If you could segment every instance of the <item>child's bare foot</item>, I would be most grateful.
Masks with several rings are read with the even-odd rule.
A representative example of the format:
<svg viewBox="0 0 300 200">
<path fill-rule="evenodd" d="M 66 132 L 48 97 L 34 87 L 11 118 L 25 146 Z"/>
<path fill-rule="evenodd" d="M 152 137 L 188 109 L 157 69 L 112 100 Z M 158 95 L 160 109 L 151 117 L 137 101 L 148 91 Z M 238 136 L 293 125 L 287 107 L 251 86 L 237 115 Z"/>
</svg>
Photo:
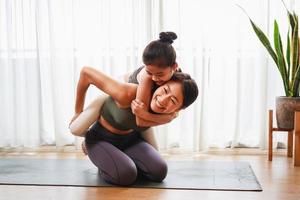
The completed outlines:
<svg viewBox="0 0 300 200">
<path fill-rule="evenodd" d="M 82 145 L 82 151 L 83 151 L 85 155 L 87 155 L 87 151 L 86 147 L 85 140 L 83 141 L 81 147 Z"/>
</svg>

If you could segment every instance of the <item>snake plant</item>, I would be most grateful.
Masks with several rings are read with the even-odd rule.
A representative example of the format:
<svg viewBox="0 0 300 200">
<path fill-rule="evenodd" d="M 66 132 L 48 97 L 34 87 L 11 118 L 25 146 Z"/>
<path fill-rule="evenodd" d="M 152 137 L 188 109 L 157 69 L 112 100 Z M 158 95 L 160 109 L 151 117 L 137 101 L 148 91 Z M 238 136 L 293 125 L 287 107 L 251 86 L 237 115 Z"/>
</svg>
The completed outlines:
<svg viewBox="0 0 300 200">
<path fill-rule="evenodd" d="M 280 33 L 278 24 L 276 20 L 274 20 L 274 31 L 273 35 L 274 45 L 275 49 L 273 49 L 269 40 L 265 33 L 254 23 L 252 19 L 248 16 L 253 29 L 259 39 L 264 46 L 267 50 L 274 61 L 280 73 L 283 83 L 286 97 L 299 97 L 300 83 L 300 66 L 299 62 L 300 52 L 299 29 L 298 17 L 295 12 L 291 12 L 286 8 L 288 20 L 289 20 L 289 27 L 286 39 L 286 47 L 284 50 L 282 43 L 282 39 Z"/>
</svg>

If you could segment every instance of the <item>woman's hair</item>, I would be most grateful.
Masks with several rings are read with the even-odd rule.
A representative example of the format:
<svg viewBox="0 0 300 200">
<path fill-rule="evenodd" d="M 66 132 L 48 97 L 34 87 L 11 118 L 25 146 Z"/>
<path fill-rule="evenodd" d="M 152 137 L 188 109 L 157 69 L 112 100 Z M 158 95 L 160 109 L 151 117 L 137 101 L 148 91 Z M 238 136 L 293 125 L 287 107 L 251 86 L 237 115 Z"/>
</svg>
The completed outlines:
<svg viewBox="0 0 300 200">
<path fill-rule="evenodd" d="M 145 65 L 154 65 L 163 68 L 169 67 L 175 64 L 176 60 L 176 53 L 172 45 L 173 41 L 177 38 L 177 35 L 173 32 L 161 32 L 159 35 L 159 39 L 151 42 L 148 44 L 144 50 L 143 55 L 143 61 Z"/>
<path fill-rule="evenodd" d="M 182 109 L 184 109 L 190 105 L 197 99 L 198 95 L 198 87 L 196 82 L 192 79 L 190 75 L 185 73 L 179 72 L 175 72 L 172 77 L 171 80 L 180 82 L 182 83 L 183 93 L 183 102 Z"/>
</svg>

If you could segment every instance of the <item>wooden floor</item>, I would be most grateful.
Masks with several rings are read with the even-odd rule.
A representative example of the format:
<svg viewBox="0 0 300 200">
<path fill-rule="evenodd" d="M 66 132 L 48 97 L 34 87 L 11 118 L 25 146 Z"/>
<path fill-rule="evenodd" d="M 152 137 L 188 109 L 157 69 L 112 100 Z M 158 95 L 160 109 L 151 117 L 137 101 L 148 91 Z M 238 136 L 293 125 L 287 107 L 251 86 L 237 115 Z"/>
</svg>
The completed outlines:
<svg viewBox="0 0 300 200">
<path fill-rule="evenodd" d="M 292 158 L 286 157 L 283 151 L 274 152 L 274 158 L 272 162 L 267 161 L 267 155 L 265 151 L 254 149 L 236 149 L 232 150 L 212 150 L 205 152 L 197 153 L 178 151 L 175 150 L 161 153 L 166 160 L 219 160 L 249 161 L 263 189 L 263 192 L 249 192 L 227 191 L 184 190 L 126 188 L 80 187 L 62 187 L 34 186 L 18 186 L 0 185 L 0 200 L 8 200 L 12 199 L 25 200 L 32 200 L 36 199 L 43 200 L 54 200 L 58 199 L 69 200 L 91 200 L 95 199 L 116 200 L 130 200 L 141 199 L 146 200 L 150 199 L 173 200 L 188 200 L 192 199 L 209 200 L 213 199 L 224 200 L 232 200 L 236 199 L 243 200 L 300 200 L 300 167 L 294 167 Z M 61 159 L 67 158 L 78 159 L 87 159 L 81 152 L 62 149 L 58 150 L 44 149 L 36 151 L 28 150 L 17 150 L 12 151 L 4 150 L 0 150 L 0 159 L 4 157 L 23 157 L 38 158 Z"/>
</svg>

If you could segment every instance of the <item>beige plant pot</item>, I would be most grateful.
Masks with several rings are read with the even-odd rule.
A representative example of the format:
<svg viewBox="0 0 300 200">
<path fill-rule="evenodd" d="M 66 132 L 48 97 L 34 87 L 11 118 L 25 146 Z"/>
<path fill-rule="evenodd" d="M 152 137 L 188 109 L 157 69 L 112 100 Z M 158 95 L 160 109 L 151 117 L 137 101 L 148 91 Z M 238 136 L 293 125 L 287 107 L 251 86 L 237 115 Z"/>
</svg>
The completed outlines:
<svg viewBox="0 0 300 200">
<path fill-rule="evenodd" d="M 276 97 L 276 116 L 277 124 L 278 128 L 287 129 L 293 129 L 294 127 L 294 112 L 296 111 L 300 111 L 300 97 L 289 97 L 279 96 L 281 97 Z"/>
</svg>

